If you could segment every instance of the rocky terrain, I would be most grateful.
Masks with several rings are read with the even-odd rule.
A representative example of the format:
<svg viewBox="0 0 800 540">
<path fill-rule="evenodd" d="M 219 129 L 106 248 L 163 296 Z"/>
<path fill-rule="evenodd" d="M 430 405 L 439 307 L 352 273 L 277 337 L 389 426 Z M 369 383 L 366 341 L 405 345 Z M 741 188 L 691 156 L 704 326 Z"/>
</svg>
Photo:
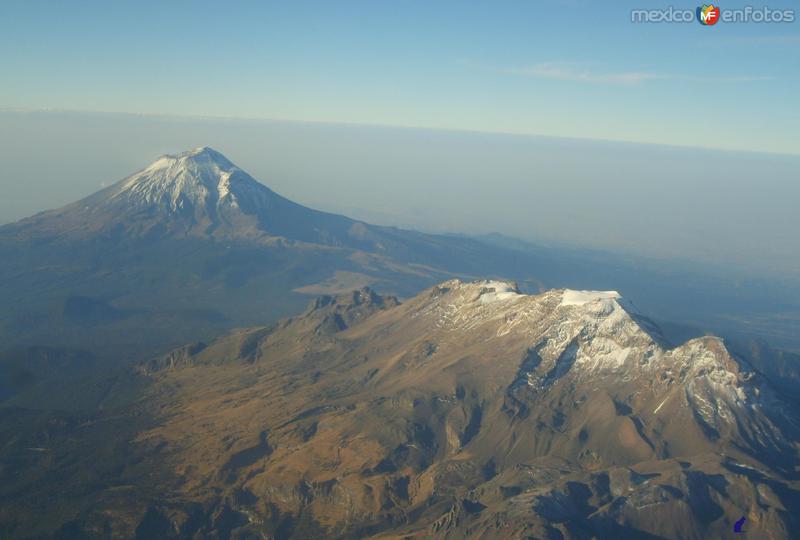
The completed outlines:
<svg viewBox="0 0 800 540">
<path fill-rule="evenodd" d="M 271 191 L 214 150 L 204 147 L 161 157 L 146 168 L 78 202 L 0 228 L 0 538 L 695 538 L 724 537 L 744 517 L 748 538 L 789 538 L 798 527 L 798 356 L 758 341 L 731 343 L 691 326 L 712 314 L 729 319 L 776 309 L 776 299 L 757 287 L 722 288 L 703 279 L 688 285 L 680 275 L 648 274 L 597 258 L 531 250 L 507 239 L 433 235 L 373 225 L 303 207 Z M 674 322 L 658 325 L 626 298 L 631 289 Z M 625 287 L 626 293 L 551 288 L 553 283 L 587 283 Z M 522 287 L 501 279 L 473 281 L 476 276 L 521 277 Z"/>
<path fill-rule="evenodd" d="M 798 527 L 798 420 L 795 408 L 743 358 L 730 352 L 720 338 L 705 336 L 676 346 L 667 342 L 656 325 L 616 292 L 553 290 L 537 295 L 521 294 L 514 284 L 497 281 L 463 282 L 451 279 L 402 303 L 368 289 L 316 299 L 302 315 L 268 326 L 242 329 L 207 343 L 194 343 L 138 365 L 129 375 L 135 396 L 107 400 L 99 414 L 86 418 L 39 418 L 27 409 L 16 421 L 36 426 L 7 438 L 2 449 L 0 532 L 13 539 L 44 535 L 108 538 L 723 538 L 743 516 L 748 538 L 791 538 Z M 47 512 L 46 520 L 26 520 L 38 512 Z"/>
</svg>

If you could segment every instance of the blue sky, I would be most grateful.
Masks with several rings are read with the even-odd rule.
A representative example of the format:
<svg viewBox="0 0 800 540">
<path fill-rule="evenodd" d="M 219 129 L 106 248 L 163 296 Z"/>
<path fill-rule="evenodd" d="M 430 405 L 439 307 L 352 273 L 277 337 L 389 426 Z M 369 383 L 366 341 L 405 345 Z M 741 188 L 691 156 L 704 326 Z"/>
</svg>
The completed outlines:
<svg viewBox="0 0 800 540">
<path fill-rule="evenodd" d="M 694 10 L 696 4 L 677 2 L 409 2 L 405 1 L 331 2 L 54 2 L 5 0 L 0 7 L 0 108 L 117 111 L 151 114 L 221 116 L 412 126 L 618 140 L 687 146 L 800 154 L 800 53 L 800 23 L 782 24 L 631 24 L 631 8 L 683 7 Z M 771 8 L 794 8 L 794 3 L 766 4 Z"/>
</svg>

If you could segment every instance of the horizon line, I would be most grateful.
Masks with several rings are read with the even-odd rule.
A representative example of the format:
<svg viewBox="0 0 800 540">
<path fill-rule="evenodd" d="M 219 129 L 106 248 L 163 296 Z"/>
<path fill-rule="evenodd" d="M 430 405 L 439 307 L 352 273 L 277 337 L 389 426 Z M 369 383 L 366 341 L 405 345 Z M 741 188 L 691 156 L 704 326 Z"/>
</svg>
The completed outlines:
<svg viewBox="0 0 800 540">
<path fill-rule="evenodd" d="M 18 114 L 49 113 L 115 115 L 171 119 L 285 123 L 355 127 L 433 131 L 482 135 L 497 135 L 570 141 L 636 145 L 700 151 L 708 150 L 727 153 L 754 154 L 770 156 L 795 158 L 800 157 L 800 152 L 789 152 L 708 146 L 695 146 L 661 142 L 639 141 L 624 139 L 582 136 L 552 135 L 522 131 L 509 131 L 485 129 L 395 124 L 375 122 L 339 121 L 325 120 L 306 120 L 286 118 L 227 115 L 211 115 L 147 112 L 57 108 L 0 107 L 0 113 L 14 113 Z"/>
</svg>

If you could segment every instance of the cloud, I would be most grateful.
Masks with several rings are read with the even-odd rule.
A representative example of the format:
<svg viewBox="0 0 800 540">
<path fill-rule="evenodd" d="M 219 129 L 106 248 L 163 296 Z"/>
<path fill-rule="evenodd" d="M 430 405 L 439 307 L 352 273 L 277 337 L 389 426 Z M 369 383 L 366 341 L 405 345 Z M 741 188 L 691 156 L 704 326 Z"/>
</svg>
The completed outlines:
<svg viewBox="0 0 800 540">
<path fill-rule="evenodd" d="M 776 34 L 772 35 L 752 36 L 738 36 L 724 37 L 712 40 L 708 40 L 708 44 L 720 47 L 726 47 L 732 45 L 750 46 L 755 45 L 772 45 L 782 47 L 787 46 L 791 49 L 795 48 L 800 45 L 800 35 L 795 35 Z"/>
<path fill-rule="evenodd" d="M 537 78 L 606 84 L 639 84 L 645 81 L 664 78 L 663 76 L 655 73 L 640 71 L 610 72 L 594 72 L 580 68 L 576 64 L 564 63 L 540 63 L 532 66 L 524 67 L 510 68 L 503 70 L 511 74 L 533 77 Z"/>
<path fill-rule="evenodd" d="M 476 63 L 470 60 L 462 60 L 458 63 L 475 68 L 518 76 L 540 79 L 547 79 L 592 84 L 621 85 L 637 85 L 656 80 L 665 80 L 695 82 L 728 83 L 736 83 L 775 80 L 773 76 L 699 76 L 663 73 L 647 71 L 596 71 L 575 62 L 548 62 L 518 67 L 492 67 Z"/>
<path fill-rule="evenodd" d="M 724 83 L 727 82 L 731 83 L 744 82 L 768 81 L 777 79 L 773 76 L 741 76 L 719 77 L 706 77 L 684 76 L 675 76 L 669 77 L 675 80 L 679 80 L 701 82 L 720 82 Z"/>
</svg>

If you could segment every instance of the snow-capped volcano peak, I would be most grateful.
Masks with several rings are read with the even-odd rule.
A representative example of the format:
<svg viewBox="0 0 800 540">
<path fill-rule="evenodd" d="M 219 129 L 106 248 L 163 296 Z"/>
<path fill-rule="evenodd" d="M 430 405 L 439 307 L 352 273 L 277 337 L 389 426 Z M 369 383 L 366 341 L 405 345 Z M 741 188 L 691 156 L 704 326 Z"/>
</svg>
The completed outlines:
<svg viewBox="0 0 800 540">
<path fill-rule="evenodd" d="M 23 224 L 28 235 L 69 237 L 73 238 L 88 237 L 98 234 L 126 235 L 137 238 L 187 237 L 244 238 L 273 243 L 279 239 L 342 246 L 371 247 L 376 241 L 369 239 L 369 227 L 347 218 L 310 209 L 286 199 L 259 182 L 219 152 L 207 146 L 201 146 L 181 153 L 163 155 L 141 170 L 106 188 L 70 205 L 41 214 Z"/>
<path fill-rule="evenodd" d="M 163 155 L 144 168 L 111 186 L 73 204 L 53 212 L 63 224 L 69 221 L 69 228 L 84 235 L 103 230 L 125 230 L 133 236 L 238 236 L 262 236 L 271 232 L 282 233 L 281 223 L 303 208 L 281 197 L 254 179 L 219 152 L 207 146 L 201 146 L 181 153 Z"/>
<path fill-rule="evenodd" d="M 210 205 L 216 206 L 228 198 L 231 205 L 237 205 L 236 195 L 232 194 L 231 182 L 234 174 L 241 171 L 231 162 L 220 153 L 206 146 L 202 146 L 179 154 L 162 156 L 144 169 L 122 182 L 112 199 L 123 198 L 135 206 L 146 206 L 155 205 L 172 212 L 202 209 Z M 257 183 L 245 174 L 238 174 L 242 182 Z"/>
<path fill-rule="evenodd" d="M 191 150 L 175 154 L 166 154 L 155 161 L 144 170 L 151 171 L 167 168 L 191 168 L 214 167 L 222 169 L 236 168 L 224 155 L 207 146 L 201 146 Z"/>
</svg>

